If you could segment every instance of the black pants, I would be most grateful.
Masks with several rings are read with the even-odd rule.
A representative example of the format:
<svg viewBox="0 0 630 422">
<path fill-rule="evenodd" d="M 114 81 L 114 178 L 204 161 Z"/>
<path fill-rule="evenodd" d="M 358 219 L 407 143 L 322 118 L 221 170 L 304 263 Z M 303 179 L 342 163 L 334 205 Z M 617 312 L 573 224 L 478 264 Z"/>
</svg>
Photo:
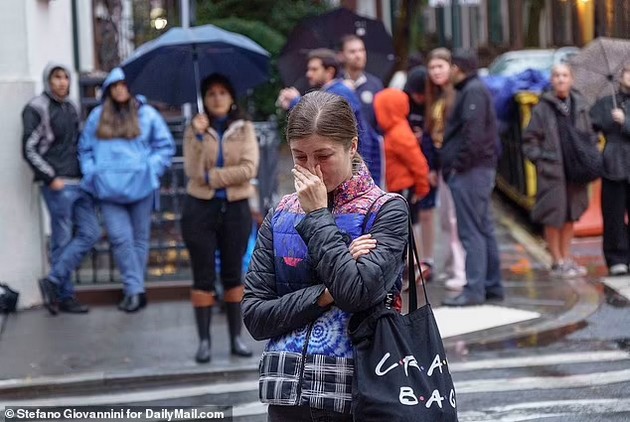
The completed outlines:
<svg viewBox="0 0 630 422">
<path fill-rule="evenodd" d="M 353 416 L 336 412 L 317 409 L 306 406 L 285 406 L 269 405 L 267 422 L 353 422 Z"/>
<path fill-rule="evenodd" d="M 601 204 L 603 216 L 604 229 L 603 240 L 603 251 L 608 267 L 618 264 L 629 264 L 630 260 L 630 236 L 629 227 L 625 222 L 625 213 L 630 214 L 630 183 L 623 181 L 613 181 L 602 178 L 602 189 Z"/>
<path fill-rule="evenodd" d="M 203 200 L 187 195 L 184 204 L 181 223 L 183 239 L 189 252 L 192 266 L 194 289 L 215 292 L 216 271 L 215 264 L 215 254 L 218 247 L 221 260 L 221 280 L 224 291 L 241 285 L 243 255 L 246 251 L 249 237 L 252 227 L 252 219 L 248 201 L 244 200 L 232 202 L 222 199 Z"/>
</svg>

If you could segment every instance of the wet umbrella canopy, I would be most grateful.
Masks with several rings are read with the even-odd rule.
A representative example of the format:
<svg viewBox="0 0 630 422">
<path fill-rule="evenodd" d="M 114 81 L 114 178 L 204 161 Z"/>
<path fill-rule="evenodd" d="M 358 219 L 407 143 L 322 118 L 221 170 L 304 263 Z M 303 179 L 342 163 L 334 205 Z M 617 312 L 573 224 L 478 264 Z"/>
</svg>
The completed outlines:
<svg viewBox="0 0 630 422">
<path fill-rule="evenodd" d="M 125 72 L 128 85 L 134 93 L 143 94 L 150 99 L 176 105 L 196 101 L 201 110 L 200 80 L 211 73 L 219 73 L 228 77 L 234 86 L 238 95 L 243 95 L 250 89 L 267 81 L 269 77 L 269 53 L 259 45 L 247 37 L 227 31 L 212 25 L 206 25 L 190 28 L 172 28 L 161 36 L 140 46 L 121 66 Z"/>
<path fill-rule="evenodd" d="M 320 48 L 338 49 L 340 40 L 343 36 L 351 34 L 359 36 L 365 43 L 367 54 L 367 63 L 366 70 L 382 79 L 386 78 L 390 73 L 395 62 L 395 57 L 392 38 L 385 28 L 383 22 L 358 15 L 344 8 L 340 8 L 318 16 L 307 18 L 299 23 L 289 35 L 287 43 L 283 48 L 278 63 L 279 70 L 284 84 L 288 86 L 295 86 L 301 90 L 307 89 L 307 83 L 304 75 L 306 70 L 308 52 L 313 49 Z"/>
<path fill-rule="evenodd" d="M 594 104 L 599 97 L 610 95 L 615 93 L 615 80 L 619 77 L 621 70 L 625 63 L 630 62 L 630 40 L 618 39 L 601 37 L 596 39 L 583 48 L 570 62 L 574 71 L 575 81 L 575 88 L 579 90 L 586 98 L 590 104 Z M 614 94 L 612 100 L 616 102 Z"/>
</svg>

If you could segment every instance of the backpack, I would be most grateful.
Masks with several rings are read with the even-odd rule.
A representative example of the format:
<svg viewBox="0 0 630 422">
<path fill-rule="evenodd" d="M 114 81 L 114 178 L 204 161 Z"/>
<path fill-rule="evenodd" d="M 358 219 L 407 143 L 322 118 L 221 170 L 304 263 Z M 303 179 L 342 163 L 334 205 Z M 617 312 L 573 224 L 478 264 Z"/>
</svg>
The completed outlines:
<svg viewBox="0 0 630 422">
<path fill-rule="evenodd" d="M 16 311 L 19 294 L 18 292 L 12 289 L 6 284 L 0 282 L 0 313 L 4 313 L 7 314 Z"/>
</svg>

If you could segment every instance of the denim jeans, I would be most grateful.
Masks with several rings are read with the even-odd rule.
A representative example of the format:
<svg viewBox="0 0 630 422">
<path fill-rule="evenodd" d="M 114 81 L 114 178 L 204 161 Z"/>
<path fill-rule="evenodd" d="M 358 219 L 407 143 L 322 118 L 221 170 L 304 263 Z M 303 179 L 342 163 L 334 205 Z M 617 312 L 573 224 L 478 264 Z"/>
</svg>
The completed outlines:
<svg viewBox="0 0 630 422">
<path fill-rule="evenodd" d="M 99 239 L 101 235 L 101 231 L 95 210 L 93 198 L 77 185 L 68 185 L 61 190 L 57 191 L 51 189 L 47 186 L 42 187 L 42 194 L 48 209 L 51 221 L 50 260 L 51 270 L 47 278 L 58 286 L 60 299 L 63 300 L 74 296 L 74 287 L 71 280 L 72 274 L 81 263 L 85 256 Z"/>
<path fill-rule="evenodd" d="M 125 294 L 132 295 L 145 293 L 144 280 L 148 260 L 151 220 L 151 214 L 154 203 L 154 195 L 152 194 L 145 198 L 130 204 L 120 204 L 104 201 L 100 203 L 101 211 L 107 231 L 110 244 L 113 250 L 113 256 L 122 276 Z"/>
<path fill-rule="evenodd" d="M 499 253 L 495 235 L 494 223 L 490 204 L 491 196 L 495 183 L 496 170 L 492 168 L 478 167 L 463 173 L 457 173 L 449 177 L 447 182 L 452 194 L 457 218 L 457 227 L 460 239 L 466 252 L 465 266 L 467 281 L 464 291 L 465 296 L 484 301 L 486 292 L 491 292 L 498 295 L 503 294 L 503 288 L 501 284 L 500 261 Z"/>
<path fill-rule="evenodd" d="M 287 406 L 269 405 L 267 422 L 353 422 L 353 416 L 336 412 L 312 408 L 305 406 Z"/>
</svg>

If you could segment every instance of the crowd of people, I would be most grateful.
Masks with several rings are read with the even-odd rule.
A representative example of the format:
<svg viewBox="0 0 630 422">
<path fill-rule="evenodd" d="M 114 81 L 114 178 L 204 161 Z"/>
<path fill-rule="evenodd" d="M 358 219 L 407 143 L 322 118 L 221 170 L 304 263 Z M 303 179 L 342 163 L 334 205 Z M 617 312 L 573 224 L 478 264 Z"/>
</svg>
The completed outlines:
<svg viewBox="0 0 630 422">
<path fill-rule="evenodd" d="M 182 235 L 190 257 L 192 272 L 191 300 L 200 341 L 195 359 L 202 364 L 211 360 L 211 320 L 217 300 L 217 280 L 221 281 L 232 355 L 245 357 L 253 355 L 240 336 L 243 321 L 254 338 L 268 341 L 261 362 L 260 398 L 269 405 L 270 421 L 316 420 L 314 414 L 337 421 L 352 420 L 352 346 L 347 331 L 349 318 L 386 300 L 399 310 L 406 283 L 443 282 L 445 288 L 460 292 L 443 299 L 444 306 L 471 306 L 505 299 L 491 203 L 500 146 L 493 100 L 477 72 L 477 56 L 470 51 L 439 48 L 428 53 L 425 63 L 410 68 L 396 87 L 384 88 L 382 81 L 365 71 L 368 54 L 361 38 L 353 35 L 342 38 L 339 51 L 316 49 L 309 53 L 305 71 L 310 90 L 304 95 L 292 86 L 280 91 L 277 104 L 288 112 L 286 139 L 292 155 L 295 193 L 285 196 L 261 223 L 248 274 L 243 274 L 242 263 L 253 221 L 248 200 L 254 193 L 252 181 L 258 174 L 259 151 L 253 125 L 240 108 L 230 75 L 211 74 L 200 83 L 203 107 L 187 127 L 183 142 L 185 173 L 188 179 L 181 221 Z M 130 93 L 122 69 L 115 68 L 103 83 L 101 102 L 90 114 L 81 132 L 77 108 L 69 101 L 70 71 L 61 64 L 50 64 L 44 71 L 44 92 L 29 102 L 23 110 L 23 153 L 38 182 L 51 219 L 50 272 L 38 282 L 45 306 L 51 314 L 89 312 L 76 298 L 71 277 L 87 253 L 103 235 L 99 220 L 100 213 L 124 286 L 119 310 L 133 314 L 147 305 L 145 283 L 151 228 L 151 213 L 158 205 L 160 181 L 175 152 L 175 143 L 162 116 L 141 96 Z M 596 138 L 602 132 L 608 141 L 603 152 L 604 255 L 611 275 L 629 274 L 630 252 L 628 225 L 623 219 L 630 207 L 630 65 L 624 67 L 616 96 L 603 98 L 591 108 L 573 87 L 573 72 L 567 64 L 554 66 L 551 78 L 552 90 L 543 94 L 523 135 L 523 154 L 537 166 L 538 191 L 531 219 L 543 225 L 552 260 L 551 276 L 570 279 L 587 273 L 570 255 L 573 225 L 588 207 L 587 185 L 567 178 L 568 160 L 563 160 L 564 146 L 573 132 Z M 414 274 L 403 280 L 410 217 L 422 261 Z M 436 265 L 435 242 L 441 243 L 445 252 L 440 268 Z"/>
</svg>

